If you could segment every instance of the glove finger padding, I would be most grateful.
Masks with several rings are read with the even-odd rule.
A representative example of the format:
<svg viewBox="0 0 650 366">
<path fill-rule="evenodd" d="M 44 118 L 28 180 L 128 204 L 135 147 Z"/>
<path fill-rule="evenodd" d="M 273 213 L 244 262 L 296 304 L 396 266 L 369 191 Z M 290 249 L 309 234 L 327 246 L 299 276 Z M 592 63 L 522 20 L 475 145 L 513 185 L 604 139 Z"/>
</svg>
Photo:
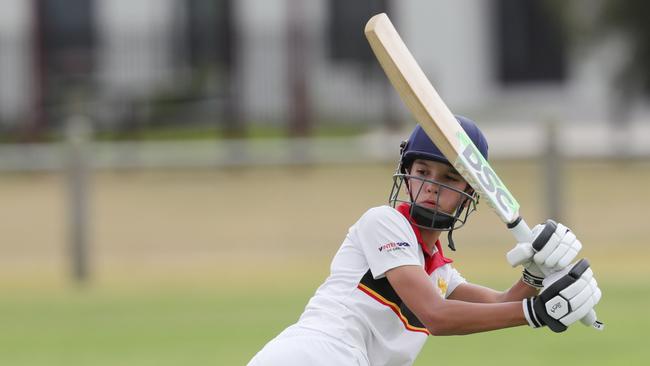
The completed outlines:
<svg viewBox="0 0 650 366">
<path fill-rule="evenodd" d="M 524 300 L 524 311 L 529 324 L 534 327 L 546 325 L 555 332 L 562 332 L 570 325 L 588 314 L 600 299 L 601 294 L 587 260 L 583 258 L 571 267 L 550 276 L 544 280 L 546 287 L 539 296 Z"/>
<path fill-rule="evenodd" d="M 566 316 L 560 320 L 564 325 L 568 326 L 581 319 L 587 315 L 593 308 L 597 304 L 600 299 L 601 295 L 600 289 L 597 288 L 595 292 L 591 290 L 589 294 L 585 299 L 579 306 L 575 307 L 572 306 L 574 310 Z"/>
<path fill-rule="evenodd" d="M 547 273 L 551 273 L 555 270 L 546 269 L 546 271 L 539 265 L 535 263 L 535 255 L 543 261 L 549 253 L 552 253 L 555 248 L 559 245 L 559 241 L 555 240 L 551 242 L 548 240 L 553 238 L 553 233 L 557 224 L 551 220 L 547 220 L 546 224 L 538 224 L 532 229 L 533 239 L 532 243 L 518 243 L 513 251 L 517 249 L 521 251 L 519 247 L 530 245 L 532 249 L 528 260 L 522 264 L 524 268 L 522 279 L 523 281 L 531 286 L 538 288 L 542 288 L 542 281 Z M 538 255 L 539 250 L 544 250 L 544 254 Z"/>
<path fill-rule="evenodd" d="M 534 258 L 535 261 L 539 260 L 544 259 L 540 264 L 546 267 L 551 269 L 555 269 L 560 259 L 562 259 L 569 251 L 570 247 L 564 242 L 554 234 L 551 241 L 557 241 L 558 243 L 552 253 L 551 253 L 545 258 Z"/>
<path fill-rule="evenodd" d="M 561 290 L 560 294 L 564 297 L 570 299 L 576 297 L 580 292 L 584 290 L 586 286 L 593 278 L 593 273 L 591 269 L 592 268 L 588 268 L 574 283 L 565 288 L 566 289 Z M 551 286 L 552 282 L 547 284 L 547 286 Z M 549 278 L 549 280 L 553 280 L 553 278 Z"/>
<path fill-rule="evenodd" d="M 576 257 L 578 253 L 582 248 L 582 244 L 576 237 L 574 233 L 567 228 L 565 232 L 564 236 L 561 240 L 568 248 L 565 254 L 561 256 L 555 265 L 555 269 L 561 269 L 567 267 Z"/>
<path fill-rule="evenodd" d="M 547 220 L 545 224 L 544 228 L 532 243 L 533 247 L 537 252 L 533 257 L 535 263 L 552 271 L 556 271 L 564 268 L 573 261 L 582 247 L 582 245 L 575 235 L 564 225 L 558 224 L 551 220 Z"/>
<path fill-rule="evenodd" d="M 535 226 L 532 231 L 535 236 L 533 241 L 531 244 L 534 250 L 538 253 L 543 251 L 547 254 L 542 255 L 544 259 L 556 248 L 559 243 L 559 240 L 553 240 L 553 235 L 557 228 L 557 223 L 549 218 L 544 224 L 540 224 Z M 546 251 L 543 249 L 546 248 Z"/>
</svg>

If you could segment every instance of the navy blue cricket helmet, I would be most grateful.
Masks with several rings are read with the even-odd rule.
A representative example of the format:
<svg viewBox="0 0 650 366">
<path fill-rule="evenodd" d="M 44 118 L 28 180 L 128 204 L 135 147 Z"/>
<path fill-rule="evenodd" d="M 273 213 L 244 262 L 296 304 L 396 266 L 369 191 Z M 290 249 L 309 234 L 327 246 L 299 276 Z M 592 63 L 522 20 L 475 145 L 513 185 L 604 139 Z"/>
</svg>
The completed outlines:
<svg viewBox="0 0 650 366">
<path fill-rule="evenodd" d="M 439 161 L 452 165 L 448 160 L 431 140 L 421 126 L 418 124 L 403 147 L 401 154 L 401 170 L 404 174 L 415 159 L 423 159 Z M 486 160 L 488 159 L 488 144 L 486 138 L 473 121 L 464 116 L 456 115 L 456 118 L 464 130 Z"/>
<path fill-rule="evenodd" d="M 410 213 L 415 225 L 426 230 L 448 231 L 448 245 L 454 251 L 455 247 L 452 236 L 453 230 L 464 225 L 470 213 L 475 210 L 479 198 L 477 193 L 468 185 L 466 189 L 462 191 L 439 182 L 433 181 L 410 175 L 409 171 L 414 160 L 421 159 L 437 161 L 453 166 L 428 136 L 421 126 L 417 125 L 409 138 L 401 144 L 400 159 L 397 170 L 393 177 L 393 185 L 389 199 L 390 204 L 394 207 L 399 203 L 408 204 L 410 208 Z M 417 198 L 421 191 L 411 192 L 409 186 L 410 179 L 417 179 L 430 184 L 434 184 L 438 187 L 436 201 L 444 189 L 456 191 L 461 197 L 453 212 L 444 212 L 438 209 L 432 209 L 417 203 Z M 473 121 L 468 118 L 456 115 L 456 118 L 465 132 L 486 160 L 488 159 L 488 144 L 486 138 Z M 405 183 L 408 192 L 407 197 L 402 198 L 402 187 Z"/>
</svg>

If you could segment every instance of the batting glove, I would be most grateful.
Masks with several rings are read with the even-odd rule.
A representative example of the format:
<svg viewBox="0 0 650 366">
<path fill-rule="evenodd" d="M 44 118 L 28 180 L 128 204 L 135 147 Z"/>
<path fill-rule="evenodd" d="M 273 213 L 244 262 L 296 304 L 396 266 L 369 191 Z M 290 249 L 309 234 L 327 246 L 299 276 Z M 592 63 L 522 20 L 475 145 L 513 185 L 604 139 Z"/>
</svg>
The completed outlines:
<svg viewBox="0 0 650 366">
<path fill-rule="evenodd" d="M 542 282 L 547 275 L 561 270 L 567 267 L 576 257 L 582 246 L 581 242 L 575 236 L 572 231 L 565 226 L 557 223 L 552 220 L 547 220 L 544 224 L 540 224 L 534 227 L 532 231 L 534 238 L 531 243 L 534 253 L 530 259 L 522 264 L 524 268 L 522 280 L 532 286 L 538 288 L 543 288 Z M 520 243 L 516 245 L 530 245 L 527 243 Z"/>
<path fill-rule="evenodd" d="M 547 325 L 553 332 L 564 332 L 568 326 L 579 320 L 584 318 L 594 322 L 593 327 L 602 328 L 602 323 L 595 320 L 594 306 L 598 303 L 601 297 L 601 292 L 594 277 L 588 261 L 584 258 L 569 268 L 551 275 L 545 279 L 545 289 L 538 296 L 522 300 L 524 314 L 530 326 L 536 328 Z"/>
</svg>

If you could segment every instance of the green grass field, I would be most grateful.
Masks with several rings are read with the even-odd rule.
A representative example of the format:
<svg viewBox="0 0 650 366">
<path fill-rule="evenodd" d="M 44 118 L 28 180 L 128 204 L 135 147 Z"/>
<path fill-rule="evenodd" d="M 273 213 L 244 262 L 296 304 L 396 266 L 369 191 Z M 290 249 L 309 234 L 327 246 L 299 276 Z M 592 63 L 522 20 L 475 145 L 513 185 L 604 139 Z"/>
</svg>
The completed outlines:
<svg viewBox="0 0 650 366">
<path fill-rule="evenodd" d="M 251 168 L 222 171 L 159 171 L 97 174 L 94 178 L 92 208 L 92 280 L 84 286 L 75 286 L 69 281 L 66 258 L 66 209 L 63 177 L 53 174 L 5 174 L 0 181 L 0 230 L 3 234 L 0 250 L 0 365 L 167 365 L 192 364 L 242 365 L 276 333 L 295 321 L 314 290 L 326 276 L 330 258 L 337 249 L 347 229 L 366 208 L 384 203 L 389 189 L 392 166 L 330 166 L 315 168 Z M 578 325 L 561 334 L 521 328 L 467 336 L 431 337 L 416 364 L 425 365 L 452 362 L 457 365 L 559 365 L 575 363 L 597 365 L 645 365 L 650 354 L 644 334 L 650 326 L 647 310 L 650 304 L 650 249 L 647 245 L 646 212 L 650 199 L 642 190 L 650 184 L 650 164 L 642 162 L 573 162 L 567 167 L 564 222 L 569 224 L 584 242 L 583 255 L 589 258 L 605 295 L 596 310 L 607 326 L 603 333 Z M 518 278 L 518 270 L 509 268 L 503 256 L 514 242 L 488 208 L 482 205 L 467 227 L 458 232 L 456 253 L 452 254 L 460 271 L 471 281 L 502 289 Z M 529 223 L 545 219 L 540 173 L 535 162 L 502 162 L 494 165 L 520 202 Z"/>
<path fill-rule="evenodd" d="M 172 289 L 156 290 L 64 291 L 29 293 L 5 295 L 1 305 L 3 330 L 0 334 L 2 364 L 13 365 L 177 365 L 190 364 L 243 365 L 268 339 L 295 320 L 313 289 L 279 286 L 275 288 L 249 288 L 223 292 L 219 288 L 198 290 Z M 580 325 L 569 329 L 565 334 L 553 334 L 545 329 L 533 330 L 522 328 L 468 336 L 430 338 L 416 364 L 423 365 L 447 362 L 463 365 L 483 364 L 490 365 L 520 365 L 523 360 L 530 365 L 568 364 L 623 365 L 644 365 L 649 353 L 645 337 L 650 321 L 645 315 L 650 298 L 650 286 L 637 284 L 602 284 L 606 296 L 598 308 L 599 316 L 608 324 L 605 332 L 597 332 Z"/>
</svg>

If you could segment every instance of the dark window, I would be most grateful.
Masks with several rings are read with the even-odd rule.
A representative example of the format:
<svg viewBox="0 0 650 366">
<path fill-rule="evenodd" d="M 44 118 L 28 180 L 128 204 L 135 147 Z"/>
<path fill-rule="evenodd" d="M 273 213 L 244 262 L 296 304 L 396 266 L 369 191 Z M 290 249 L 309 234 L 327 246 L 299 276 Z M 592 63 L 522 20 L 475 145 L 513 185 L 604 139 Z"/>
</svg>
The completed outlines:
<svg viewBox="0 0 650 366">
<path fill-rule="evenodd" d="M 87 0 L 49 0 L 47 1 L 38 1 L 41 25 L 42 44 L 46 55 L 45 60 L 47 69 L 56 74 L 68 74 L 87 73 L 92 66 L 91 59 L 94 42 L 94 32 L 93 1 Z"/>
<path fill-rule="evenodd" d="M 498 73 L 500 81 L 504 83 L 534 82 L 541 81 L 561 81 L 565 79 L 566 65 L 564 29 L 561 19 L 554 13 L 550 1 L 538 0 L 497 0 L 496 26 L 498 43 Z"/>
<path fill-rule="evenodd" d="M 372 15 L 383 12 L 388 12 L 387 0 L 329 0 L 329 54 L 332 60 L 337 61 L 349 61 L 367 63 L 376 62 L 369 46 L 364 36 L 363 29 L 367 21 Z"/>
<path fill-rule="evenodd" d="M 226 0 L 206 1 L 204 0 L 187 0 L 188 18 L 188 47 L 190 62 L 192 66 L 199 66 L 204 63 L 216 63 L 221 64 L 227 67 L 233 62 L 232 57 L 232 39 L 234 34 L 231 14 L 232 0 Z"/>
</svg>

